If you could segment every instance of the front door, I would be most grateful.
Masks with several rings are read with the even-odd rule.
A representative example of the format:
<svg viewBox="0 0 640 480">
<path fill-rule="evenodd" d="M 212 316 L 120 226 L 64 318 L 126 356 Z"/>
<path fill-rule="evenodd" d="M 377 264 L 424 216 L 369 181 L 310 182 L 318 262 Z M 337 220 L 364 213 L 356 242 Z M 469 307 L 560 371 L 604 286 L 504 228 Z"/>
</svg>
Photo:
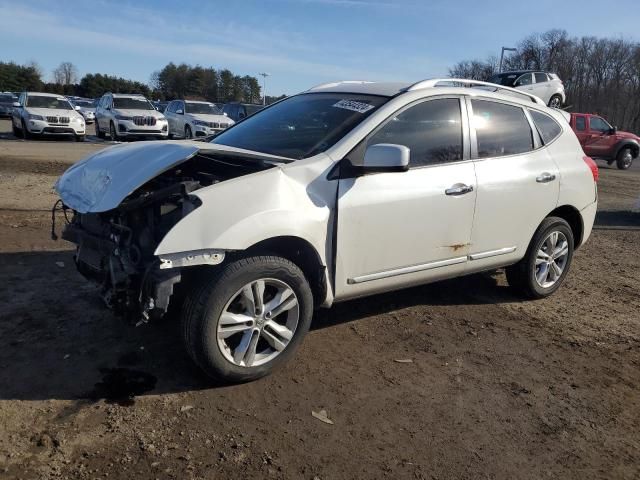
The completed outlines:
<svg viewBox="0 0 640 480">
<path fill-rule="evenodd" d="M 611 135 L 611 127 L 606 121 L 599 117 L 595 116 L 590 116 L 588 119 L 588 135 L 585 141 L 583 148 L 586 154 L 593 157 L 606 157 L 609 155 L 613 145 L 617 142 L 615 135 Z"/>
<path fill-rule="evenodd" d="M 407 172 L 379 173 L 341 179 L 339 186 L 335 283 L 336 299 L 345 299 L 462 274 L 467 259 L 475 204 L 476 182 L 473 162 L 469 160 L 466 106 L 458 97 L 444 97 L 416 103 L 398 112 L 364 141 L 348 158 L 354 164 L 360 164 L 366 146 L 382 143 L 405 144 L 410 150 L 410 168 Z"/>
</svg>

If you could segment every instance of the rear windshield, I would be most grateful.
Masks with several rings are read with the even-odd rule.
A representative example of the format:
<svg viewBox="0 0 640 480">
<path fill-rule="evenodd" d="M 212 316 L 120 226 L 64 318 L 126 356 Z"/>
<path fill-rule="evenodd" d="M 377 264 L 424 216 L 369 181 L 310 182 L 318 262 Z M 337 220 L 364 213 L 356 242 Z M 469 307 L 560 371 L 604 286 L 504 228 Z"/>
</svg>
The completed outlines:
<svg viewBox="0 0 640 480">
<path fill-rule="evenodd" d="M 338 93 L 309 93 L 290 97 L 249 117 L 217 136 L 212 143 L 236 147 L 293 159 L 307 158 L 327 150 L 387 101 L 387 97 Z"/>
<path fill-rule="evenodd" d="M 0 103 L 12 103 L 17 101 L 17 98 L 11 95 L 0 95 Z"/>
<path fill-rule="evenodd" d="M 74 100 L 73 103 L 74 105 L 86 108 L 93 108 L 95 107 L 95 103 L 94 101 Z"/>
<path fill-rule="evenodd" d="M 204 103 L 186 102 L 186 113 L 197 114 L 201 114 L 220 115 L 222 112 L 213 104 Z"/>
<path fill-rule="evenodd" d="M 156 110 L 149 101 L 143 98 L 132 98 L 122 97 L 120 98 L 113 98 L 113 108 L 118 109 L 145 110 Z"/>
<path fill-rule="evenodd" d="M 55 97 L 51 96 L 28 96 L 26 102 L 25 106 L 35 108 L 47 108 L 52 109 L 73 110 L 68 100 Z"/>
</svg>

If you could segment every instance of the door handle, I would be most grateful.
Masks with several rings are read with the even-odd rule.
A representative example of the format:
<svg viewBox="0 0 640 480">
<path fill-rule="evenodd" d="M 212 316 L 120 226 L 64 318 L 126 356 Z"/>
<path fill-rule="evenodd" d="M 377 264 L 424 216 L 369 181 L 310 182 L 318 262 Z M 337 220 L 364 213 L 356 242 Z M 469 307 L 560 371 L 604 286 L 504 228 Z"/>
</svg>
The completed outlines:
<svg viewBox="0 0 640 480">
<path fill-rule="evenodd" d="M 446 189 L 445 194 L 449 196 L 459 196 L 473 191 L 473 186 L 460 183 L 457 183 L 450 188 Z"/>
<path fill-rule="evenodd" d="M 555 175 L 548 172 L 545 172 L 541 174 L 536 178 L 536 182 L 541 183 L 547 183 L 552 181 L 555 180 L 556 176 Z"/>
</svg>

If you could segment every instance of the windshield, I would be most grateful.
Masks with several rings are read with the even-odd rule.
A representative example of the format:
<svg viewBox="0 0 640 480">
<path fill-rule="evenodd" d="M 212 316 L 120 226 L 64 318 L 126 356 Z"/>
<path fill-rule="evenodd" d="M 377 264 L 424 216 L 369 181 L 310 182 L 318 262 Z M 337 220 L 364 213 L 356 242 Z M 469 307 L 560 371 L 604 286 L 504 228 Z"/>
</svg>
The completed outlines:
<svg viewBox="0 0 640 480">
<path fill-rule="evenodd" d="M 221 111 L 213 104 L 204 103 L 186 102 L 186 113 L 193 114 L 199 114 L 220 115 Z"/>
<path fill-rule="evenodd" d="M 72 102 L 75 106 L 79 106 L 85 108 L 93 108 L 95 107 L 95 103 L 92 101 L 75 100 Z"/>
<path fill-rule="evenodd" d="M 252 115 L 257 112 L 263 109 L 265 107 L 260 105 L 256 105 L 246 104 L 245 107 L 248 116 Z"/>
<path fill-rule="evenodd" d="M 17 98 L 11 95 L 0 95 L 0 103 L 12 103 L 17 101 Z"/>
<path fill-rule="evenodd" d="M 58 109 L 67 110 L 72 110 L 70 103 L 65 99 L 60 98 L 51 96 L 28 96 L 26 102 L 25 107 L 39 108 Z"/>
<path fill-rule="evenodd" d="M 119 97 L 113 98 L 113 108 L 116 109 L 146 110 L 156 110 L 149 101 L 143 98 Z"/>
<path fill-rule="evenodd" d="M 501 73 L 503 74 L 498 74 L 491 77 L 489 81 L 491 83 L 497 84 L 505 86 L 513 86 L 514 81 L 521 75 L 517 73 Z"/>
<path fill-rule="evenodd" d="M 230 146 L 295 159 L 302 159 L 326 151 L 389 99 L 386 97 L 340 93 L 309 93 L 291 97 L 253 115 L 217 136 L 212 143 Z"/>
</svg>

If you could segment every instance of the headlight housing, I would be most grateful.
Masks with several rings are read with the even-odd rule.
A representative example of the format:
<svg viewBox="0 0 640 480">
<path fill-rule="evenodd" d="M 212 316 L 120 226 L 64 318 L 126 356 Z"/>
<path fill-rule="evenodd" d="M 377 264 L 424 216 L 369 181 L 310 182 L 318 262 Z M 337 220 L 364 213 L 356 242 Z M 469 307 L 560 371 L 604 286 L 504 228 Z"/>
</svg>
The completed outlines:
<svg viewBox="0 0 640 480">
<path fill-rule="evenodd" d="M 132 121 L 133 119 L 133 117 L 125 116 L 121 115 L 117 115 L 114 117 L 118 120 L 128 121 Z"/>
<path fill-rule="evenodd" d="M 205 127 L 209 125 L 209 122 L 198 120 L 194 120 L 193 123 L 195 125 L 201 126 L 205 126 Z"/>
<path fill-rule="evenodd" d="M 28 119 L 33 120 L 38 120 L 43 121 L 44 119 L 44 117 L 39 115 L 32 114 L 28 114 Z"/>
</svg>

